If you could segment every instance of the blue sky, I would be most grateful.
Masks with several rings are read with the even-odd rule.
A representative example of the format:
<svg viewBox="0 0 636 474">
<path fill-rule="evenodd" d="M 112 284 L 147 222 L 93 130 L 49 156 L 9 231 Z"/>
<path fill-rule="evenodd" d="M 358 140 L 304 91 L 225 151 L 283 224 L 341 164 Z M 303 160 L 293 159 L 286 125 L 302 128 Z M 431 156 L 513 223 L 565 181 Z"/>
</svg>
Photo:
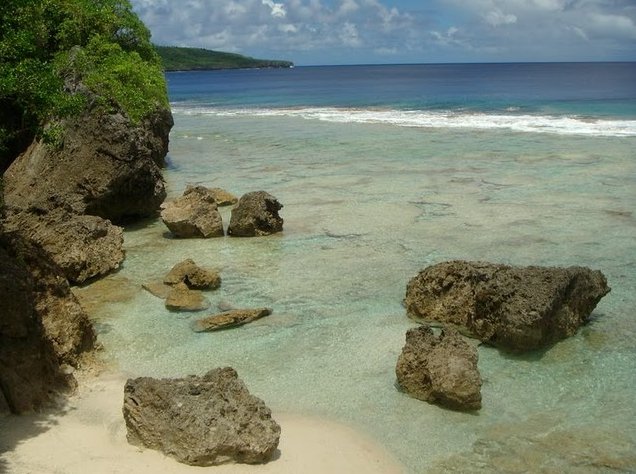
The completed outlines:
<svg viewBox="0 0 636 474">
<path fill-rule="evenodd" d="M 293 60 L 297 65 L 327 64 L 541 61 L 591 61 L 636 60 L 636 0 L 316 0 L 132 0 L 133 7 L 150 29 L 157 44 L 199 47 L 239 53 L 261 58 Z"/>
</svg>

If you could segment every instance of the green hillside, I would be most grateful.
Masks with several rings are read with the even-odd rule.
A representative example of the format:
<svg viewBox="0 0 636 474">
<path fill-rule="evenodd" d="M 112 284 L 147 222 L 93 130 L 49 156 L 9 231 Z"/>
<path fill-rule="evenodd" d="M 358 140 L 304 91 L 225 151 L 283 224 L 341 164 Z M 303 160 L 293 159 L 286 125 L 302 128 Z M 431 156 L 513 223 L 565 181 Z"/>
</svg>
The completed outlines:
<svg viewBox="0 0 636 474">
<path fill-rule="evenodd" d="M 256 59 L 238 54 L 214 51 L 200 48 L 170 47 L 166 46 L 156 46 L 156 49 L 162 60 L 166 71 L 200 70 L 221 69 L 254 68 L 286 68 L 293 67 L 293 63 L 289 61 Z"/>
</svg>

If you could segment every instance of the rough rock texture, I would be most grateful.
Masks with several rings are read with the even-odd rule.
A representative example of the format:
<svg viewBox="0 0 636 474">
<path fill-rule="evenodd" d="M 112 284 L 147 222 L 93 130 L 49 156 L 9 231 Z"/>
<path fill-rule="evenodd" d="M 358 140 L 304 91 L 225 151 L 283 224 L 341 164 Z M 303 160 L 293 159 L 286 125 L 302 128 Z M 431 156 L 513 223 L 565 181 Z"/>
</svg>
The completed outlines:
<svg viewBox="0 0 636 474">
<path fill-rule="evenodd" d="M 21 212 L 9 216 L 7 226 L 46 251 L 63 272 L 66 278 L 73 283 L 81 283 L 91 278 L 104 275 L 119 267 L 124 258 L 122 229 L 99 217 L 87 215 L 77 215 L 61 210 L 53 210 L 41 215 L 30 212 Z"/>
<path fill-rule="evenodd" d="M 232 194 L 225 190 L 221 188 L 205 188 L 209 194 L 213 196 L 216 202 L 219 207 L 234 205 L 238 202 L 238 198 Z M 186 185 L 186 193 L 191 189 L 199 186 Z"/>
<path fill-rule="evenodd" d="M 183 463 L 200 466 L 216 465 L 229 462 L 250 463 L 264 463 L 271 459 L 278 445 L 281 427 L 271 418 L 271 412 L 261 400 L 250 394 L 232 367 L 212 370 L 202 377 L 191 376 L 180 379 L 154 379 L 145 377 L 128 380 L 125 386 L 123 412 L 127 428 L 127 439 L 131 444 L 161 451 Z"/>
<path fill-rule="evenodd" d="M 93 347 L 95 336 L 86 315 L 71 292 L 67 282 L 57 267 L 49 258 L 47 253 L 27 241 L 22 241 L 16 236 L 5 236 L 0 238 L 0 398 L 4 398 L 11 412 L 22 413 L 42 408 L 57 392 L 64 392 L 75 388 L 75 379 L 63 371 L 62 364 L 78 365 L 82 354 Z"/>
<path fill-rule="evenodd" d="M 544 347 L 566 337 L 573 335 L 580 326 L 586 322 L 600 299 L 610 291 L 605 277 L 601 272 L 582 267 L 557 268 L 549 267 L 517 267 L 481 262 L 449 261 L 426 268 L 408 283 L 405 301 L 408 316 L 419 321 L 443 323 L 453 325 L 466 334 L 498 347 L 516 351 L 530 350 Z"/>
<path fill-rule="evenodd" d="M 163 283 L 170 285 L 174 285 L 183 282 L 191 289 L 197 289 L 201 290 L 208 289 L 216 289 L 220 287 L 221 279 L 217 272 L 199 267 L 192 259 L 188 259 L 175 265 L 164 278 Z"/>
<path fill-rule="evenodd" d="M 260 308 L 256 309 L 240 309 L 230 310 L 203 318 L 194 322 L 192 327 L 195 332 L 209 332 L 243 325 L 269 315 L 273 312 L 270 308 Z"/>
<path fill-rule="evenodd" d="M 467 343 L 457 331 L 446 327 L 437 338 L 430 327 L 421 326 L 406 331 L 406 343 L 396 365 L 396 374 L 399 385 L 412 397 L 457 410 L 477 410 L 481 408 L 481 379 L 477 365 L 478 357 L 476 348 Z"/>
<path fill-rule="evenodd" d="M 227 235 L 243 237 L 260 236 L 267 235 L 283 231 L 283 219 L 279 216 L 278 211 L 283 207 L 275 197 L 264 191 L 249 192 L 241 197 L 236 207 L 232 210 L 230 222 Z"/>
<path fill-rule="evenodd" d="M 142 284 L 142 288 L 152 294 L 152 295 L 162 299 L 166 299 L 172 290 L 172 286 L 164 283 L 160 280 L 156 281 L 147 282 Z"/>
<path fill-rule="evenodd" d="M 189 186 L 181 197 L 162 205 L 161 218 L 164 223 L 175 236 L 182 238 L 201 237 L 206 238 L 224 236 L 222 220 L 214 195 L 207 188 L 200 186 Z"/>
<path fill-rule="evenodd" d="M 208 309 L 211 303 L 204 297 L 200 291 L 189 289 L 185 283 L 180 283 L 173 286 L 167 296 L 165 304 L 166 308 L 171 311 L 198 311 Z"/>
<path fill-rule="evenodd" d="M 89 111 L 76 119 L 64 122 L 66 131 L 61 149 L 35 141 L 28 150 L 16 159 L 5 173 L 6 205 L 13 208 L 48 210 L 62 207 L 73 213 L 95 215 L 116 222 L 132 217 L 153 215 L 165 197 L 165 191 L 160 170 L 167 152 L 169 132 L 173 124 L 171 113 L 166 109 L 162 109 L 137 126 L 133 126 L 125 116 L 119 113 L 106 114 Z"/>
</svg>

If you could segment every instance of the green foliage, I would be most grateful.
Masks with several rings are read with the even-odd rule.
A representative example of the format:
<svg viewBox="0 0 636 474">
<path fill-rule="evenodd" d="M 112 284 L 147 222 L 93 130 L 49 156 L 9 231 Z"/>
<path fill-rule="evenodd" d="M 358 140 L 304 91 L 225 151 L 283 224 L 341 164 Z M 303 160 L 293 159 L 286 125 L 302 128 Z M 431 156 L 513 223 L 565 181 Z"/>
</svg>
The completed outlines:
<svg viewBox="0 0 636 474">
<path fill-rule="evenodd" d="M 150 41 L 150 33 L 134 13 L 128 0 L 2 0 L 0 4 L 0 171 L 4 161 L 3 155 L 16 154 L 34 135 L 40 135 L 54 142 L 60 137 L 60 132 L 45 131 L 45 125 L 52 120 L 78 114 L 87 104 L 86 94 L 78 94 L 80 83 L 92 93 L 100 95 L 99 104 L 110 109 L 120 109 L 134 121 L 138 121 L 158 106 L 167 106 L 167 95 L 159 57 Z"/>
<path fill-rule="evenodd" d="M 155 47 L 162 60 L 164 67 L 167 71 L 186 70 L 234 69 L 239 68 L 288 68 L 293 66 L 293 62 L 274 60 L 266 60 L 256 59 L 237 54 L 214 51 L 204 49 L 160 46 Z"/>
</svg>

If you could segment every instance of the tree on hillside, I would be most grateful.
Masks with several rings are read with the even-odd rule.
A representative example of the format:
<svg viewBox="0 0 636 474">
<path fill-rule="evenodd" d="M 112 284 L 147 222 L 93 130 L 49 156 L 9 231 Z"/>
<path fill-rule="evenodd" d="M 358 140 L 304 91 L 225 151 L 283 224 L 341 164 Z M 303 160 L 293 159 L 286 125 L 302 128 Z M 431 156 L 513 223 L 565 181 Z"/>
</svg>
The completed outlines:
<svg viewBox="0 0 636 474">
<path fill-rule="evenodd" d="M 54 120 L 78 114 L 87 106 L 90 98 L 90 105 L 123 111 L 135 123 L 160 105 L 167 105 L 167 97 L 160 61 L 150 41 L 150 33 L 133 11 L 128 0 L 3 0 L 0 4 L 0 171 L 4 170 L 16 156 L 36 137 L 41 137 L 50 142 L 56 141 L 59 128 L 49 126 Z"/>
</svg>

